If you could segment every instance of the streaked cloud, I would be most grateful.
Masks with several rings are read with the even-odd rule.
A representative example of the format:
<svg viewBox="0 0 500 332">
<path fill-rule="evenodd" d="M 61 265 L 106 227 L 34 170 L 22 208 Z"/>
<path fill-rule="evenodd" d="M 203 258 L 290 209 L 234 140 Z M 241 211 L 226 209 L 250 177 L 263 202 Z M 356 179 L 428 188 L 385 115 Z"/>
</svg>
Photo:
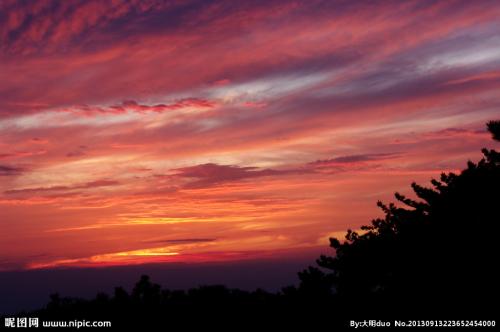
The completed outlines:
<svg viewBox="0 0 500 332">
<path fill-rule="evenodd" d="M 22 168 L 14 166 L 2 165 L 0 165 L 0 176 L 5 176 L 20 175 L 23 170 Z"/>
<path fill-rule="evenodd" d="M 0 1 L 0 226 L 5 232 L 0 248 L 4 255 L 0 264 L 12 268 L 138 264 L 146 262 L 203 262 L 266 257 L 326 247 L 326 236 L 363 225 L 378 213 L 374 201 L 390 199 L 393 191 L 404 192 L 411 181 L 425 182 L 444 171 L 461 169 L 465 161 L 479 159 L 481 147 L 492 147 L 483 123 L 498 116 L 500 79 L 499 7 L 495 1 L 386 1 L 382 2 L 310 1 L 205 2 L 201 1 L 64 1 L 46 0 L 34 1 Z"/>
<path fill-rule="evenodd" d="M 87 189 L 98 188 L 107 186 L 111 186 L 118 185 L 119 182 L 111 180 L 97 180 L 95 181 L 79 184 L 71 185 L 69 186 L 63 185 L 47 187 L 28 188 L 7 190 L 8 191 L 3 192 L 8 195 L 17 194 L 34 193 L 53 192 L 68 191 L 82 189 Z"/>
</svg>

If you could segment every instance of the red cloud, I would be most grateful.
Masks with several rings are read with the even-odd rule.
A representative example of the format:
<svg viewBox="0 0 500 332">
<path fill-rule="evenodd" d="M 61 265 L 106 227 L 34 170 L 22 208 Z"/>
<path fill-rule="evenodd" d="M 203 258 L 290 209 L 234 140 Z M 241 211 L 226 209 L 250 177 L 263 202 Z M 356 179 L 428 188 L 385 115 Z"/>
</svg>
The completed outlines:
<svg viewBox="0 0 500 332">
<path fill-rule="evenodd" d="M 500 6 L 478 5 L 475 1 L 435 2 L 424 6 L 418 1 L 359 2 L 355 1 L 242 2 L 228 1 L 211 2 L 117 1 L 18 1 L 0 0 L 0 159 L 0 226 L 13 240 L 0 244 L 0 252 L 7 253 L 6 261 L 20 261 L 44 247 L 51 262 L 63 251 L 70 257 L 92 257 L 98 253 L 122 252 L 124 243 L 140 243 L 146 239 L 166 239 L 157 234 L 168 234 L 175 240 L 210 245 L 202 240 L 230 233 L 243 240 L 250 233 L 259 234 L 255 242 L 236 241 L 232 248 L 221 248 L 221 253 L 256 248 L 279 242 L 259 238 L 265 233 L 290 236 L 294 245 L 314 242 L 332 226 L 344 229 L 366 220 L 376 195 L 387 195 L 418 180 L 460 167 L 463 160 L 476 159 L 480 148 L 491 143 L 487 134 L 475 134 L 485 121 L 498 115 L 500 82 L 497 37 Z M 89 248 L 87 237 L 53 237 L 52 229 L 87 231 L 97 241 Z M 273 165 L 266 168 L 223 164 L 234 159 L 245 165 Z M 396 141 L 404 155 L 391 152 Z M 194 259 L 182 254 L 171 259 Z M 114 226 L 112 239 L 105 228 Z"/>
<path fill-rule="evenodd" d="M 147 12 L 153 9 L 158 10 L 166 6 L 160 1 L 141 1 L 137 0 L 119 1 L 110 1 L 88 0 L 82 2 L 70 1 L 41 0 L 34 2 L 5 1 L 0 2 L 0 11 L 5 13 L 6 18 L 0 38 L 2 49 L 8 52 L 26 54 L 37 52 L 46 49 L 60 49 L 83 34 L 89 34 L 92 30 L 105 28 L 113 22 L 123 17 Z"/>
<path fill-rule="evenodd" d="M 212 108 L 216 106 L 216 101 L 194 98 L 187 98 L 185 99 L 181 99 L 169 104 L 160 104 L 150 105 L 140 104 L 133 100 L 127 100 L 118 105 L 113 105 L 106 107 L 89 106 L 85 105 L 62 109 L 61 111 L 69 112 L 77 114 L 89 115 L 102 114 L 118 114 L 130 111 L 141 113 L 154 112 L 160 113 L 166 111 L 192 107 L 197 108 Z"/>
<path fill-rule="evenodd" d="M 26 157 L 31 156 L 42 155 L 46 153 L 48 151 L 44 150 L 40 150 L 36 151 L 18 151 L 10 153 L 0 153 L 0 159 L 15 158 Z"/>
<path fill-rule="evenodd" d="M 498 5 L 486 11 L 481 6 L 468 1 L 420 6 L 417 1 L 362 5 L 331 2 L 320 4 L 314 2 L 290 3 L 240 3 L 200 4 L 200 8 L 186 8 L 182 15 L 170 10 L 176 3 L 129 1 L 112 2 L 102 1 L 88 1 L 82 2 L 62 1 L 2 2 L 7 17 L 3 37 L 2 71 L 9 80 L 0 80 L 0 109 L 3 114 L 16 114 L 83 104 L 98 104 L 130 97 L 143 100 L 156 96 L 196 90 L 208 82 L 227 81 L 231 83 L 243 82 L 268 75 L 278 76 L 293 73 L 303 74 L 315 68 L 335 70 L 351 64 L 363 69 L 366 64 L 384 63 L 396 54 L 415 52 L 433 42 L 463 29 L 477 26 L 487 31 L 486 24 L 498 18 Z M 423 58 L 433 50 L 424 51 L 417 55 Z M 160 17 L 167 17 L 160 22 L 154 19 Z M 15 52 L 28 53 L 22 57 Z M 168 20 L 174 14 L 177 20 Z"/>
<path fill-rule="evenodd" d="M 5 191 L 5 194 L 11 195 L 14 194 L 29 194 L 36 193 L 34 194 L 45 193 L 57 192 L 64 191 L 70 191 L 82 189 L 89 189 L 110 186 L 114 186 L 119 184 L 119 182 L 111 180 L 99 180 L 95 181 L 68 186 L 64 185 L 59 186 L 45 187 L 30 188 L 20 189 L 14 189 Z"/>
<path fill-rule="evenodd" d="M 228 165 L 221 165 L 211 163 L 175 169 L 174 170 L 174 176 L 182 178 L 188 178 L 195 179 L 195 181 L 188 184 L 188 187 L 197 187 L 214 185 L 229 181 L 236 181 L 251 178 L 276 175 L 289 173 L 286 171 L 281 171 L 269 169 L 259 169 L 255 167 L 243 167 Z"/>
<path fill-rule="evenodd" d="M 402 154 L 398 153 L 379 153 L 375 154 L 369 154 L 347 155 L 325 160 L 319 160 L 309 164 L 310 165 L 322 167 L 326 166 L 335 165 L 340 165 L 361 163 L 373 161 L 376 161 L 392 159 L 399 157 Z"/>
<path fill-rule="evenodd" d="M 19 167 L 4 165 L 0 165 L 0 176 L 9 176 L 20 175 L 23 171 L 23 169 Z"/>
</svg>

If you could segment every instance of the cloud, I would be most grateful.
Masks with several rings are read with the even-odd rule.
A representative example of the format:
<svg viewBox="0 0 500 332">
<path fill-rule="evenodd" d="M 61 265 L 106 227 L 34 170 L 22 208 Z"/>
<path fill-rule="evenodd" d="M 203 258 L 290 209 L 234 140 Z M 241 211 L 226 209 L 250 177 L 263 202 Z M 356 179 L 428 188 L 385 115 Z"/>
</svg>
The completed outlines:
<svg viewBox="0 0 500 332">
<path fill-rule="evenodd" d="M 437 131 L 427 133 L 422 136 L 428 139 L 440 139 L 459 137 L 472 137 L 476 136 L 479 137 L 483 136 L 488 135 L 487 129 L 480 129 L 474 130 L 462 128 L 456 128 L 450 127 L 452 128 L 447 128 Z"/>
<path fill-rule="evenodd" d="M 82 157 L 86 155 L 86 150 L 87 152 L 88 147 L 84 145 L 81 145 L 77 147 L 78 148 L 72 151 L 67 153 L 66 156 L 67 157 Z"/>
<path fill-rule="evenodd" d="M 220 248 L 220 254 L 316 243 L 319 234 L 361 225 L 376 212 L 373 201 L 390 197 L 391 192 L 404 190 L 411 181 L 424 181 L 442 171 L 461 169 L 465 160 L 478 160 L 481 147 L 492 147 L 489 136 L 478 129 L 498 115 L 500 82 L 499 7 L 495 1 L 436 1 L 422 5 L 420 1 L 244 1 L 108 1 L 0 0 L 0 58 L 2 77 L 0 84 L 0 226 L 14 239 L 0 244 L 9 261 L 30 261 L 29 255 L 41 251 L 48 253 L 47 262 L 59 259 L 61 251 L 70 259 L 88 257 L 85 264 L 94 265 L 130 256 L 140 261 L 157 251 L 135 252 L 145 240 L 162 241 L 171 246 L 199 247 L 202 256 L 207 248 L 234 239 L 233 246 Z M 265 233 L 273 236 L 245 243 L 245 236 Z M 184 253 L 163 258 L 187 261 L 196 259 Z M 77 230 L 87 232 L 95 242 L 89 247 L 88 237 L 75 235 Z M 96 258 L 99 253 L 120 254 Z M 284 245 L 277 238 L 291 239 Z M 68 231 L 62 238 L 56 231 Z"/>
<path fill-rule="evenodd" d="M 188 183 L 186 187 L 192 188 L 209 186 L 231 181 L 237 181 L 251 178 L 289 174 L 291 171 L 284 171 L 269 169 L 260 169 L 256 167 L 243 167 L 231 165 L 220 165 L 211 163 L 174 169 L 173 177 L 193 179 L 195 180 Z"/>
<path fill-rule="evenodd" d="M 26 188 L 22 189 L 13 189 L 3 192 L 8 195 L 21 194 L 36 194 L 57 192 L 64 191 L 70 191 L 82 189 L 88 189 L 104 187 L 110 186 L 114 186 L 120 184 L 118 181 L 108 180 L 98 180 L 89 182 L 67 186 L 65 185 L 46 187 Z"/>
<path fill-rule="evenodd" d="M 174 244 L 185 244 L 196 243 L 213 242 L 217 240 L 216 238 L 180 238 L 178 239 L 167 239 L 153 240 L 145 241 L 143 242 L 151 243 L 155 243 Z"/>
<path fill-rule="evenodd" d="M 401 156 L 401 153 L 377 153 L 375 154 L 364 154 L 352 155 L 340 156 L 335 158 L 323 160 L 318 160 L 314 162 L 310 163 L 310 165 L 319 166 L 319 167 L 333 165 L 355 164 L 373 161 L 377 161 L 393 159 Z"/>
<path fill-rule="evenodd" d="M 17 158 L 27 157 L 32 156 L 41 155 L 46 153 L 46 150 L 38 150 L 36 151 L 17 151 L 9 153 L 0 153 L 0 159 Z"/>
<path fill-rule="evenodd" d="M 106 114 L 122 114 L 130 111 L 140 113 L 154 112 L 159 113 L 166 111 L 182 109 L 183 108 L 214 108 L 217 102 L 209 100 L 194 98 L 184 98 L 169 104 L 156 104 L 152 105 L 140 104 L 133 100 L 123 101 L 121 104 L 104 107 L 88 106 L 86 105 L 67 108 L 61 110 L 64 111 L 79 114 L 87 115 Z"/>
<path fill-rule="evenodd" d="M 12 166 L 4 165 L 0 165 L 0 176 L 14 176 L 19 175 L 24 172 L 23 168 Z"/>
<path fill-rule="evenodd" d="M 94 0 L 61 2 L 52 0 L 42 0 L 35 2 L 23 2 L 6 0 L 1 2 L 0 8 L 1 16 L 4 25 L 0 37 L 3 52 L 25 55 L 41 51 L 47 51 L 60 50 L 65 46 L 69 45 L 92 35 L 92 31 L 96 29 L 104 29 L 114 22 L 124 25 L 118 21 L 124 17 L 136 16 L 154 9 L 159 9 L 166 6 L 160 1 L 139 1 L 133 0 L 114 2 L 105 2 Z"/>
<path fill-rule="evenodd" d="M 224 87 L 269 76 L 303 75 L 312 72 L 339 71 L 351 66 L 356 67 L 358 73 L 384 62 L 392 61 L 394 56 L 402 53 L 419 55 L 420 59 L 427 60 L 427 56 L 437 51 L 428 47 L 428 43 L 446 40 L 470 27 L 479 32 L 471 39 L 480 40 L 495 34 L 495 27 L 487 24 L 495 21 L 498 11 L 492 3 L 492 9 L 487 11 L 469 1 L 421 6 L 418 1 L 369 4 L 311 1 L 284 3 L 278 1 L 243 3 L 220 2 L 216 4 L 199 2 L 183 3 L 156 1 L 122 1 L 118 2 L 84 1 L 60 2 L 56 1 L 18 2 L 2 1 L 3 22 L 5 27 L 0 44 L 3 48 L 2 62 L 8 82 L 0 82 L 0 95 L 2 115 L 12 115 L 83 104 L 98 105 L 123 99 L 148 100 L 167 95 L 193 95 L 203 87 L 213 86 L 213 82 L 225 82 Z M 471 45 L 470 49 L 477 50 L 479 45 Z M 99 82 L 99 89 L 95 89 L 95 82 Z"/>
</svg>

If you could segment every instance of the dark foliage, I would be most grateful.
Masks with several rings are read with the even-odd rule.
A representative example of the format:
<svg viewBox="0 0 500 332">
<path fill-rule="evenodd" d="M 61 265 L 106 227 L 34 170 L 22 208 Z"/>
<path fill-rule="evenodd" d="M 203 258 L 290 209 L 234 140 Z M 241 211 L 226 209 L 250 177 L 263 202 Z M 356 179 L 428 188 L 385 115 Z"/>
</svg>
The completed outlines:
<svg viewBox="0 0 500 332">
<path fill-rule="evenodd" d="M 447 310 L 467 314 L 490 311 L 491 303 L 497 302 L 498 290 L 497 256 L 499 251 L 498 226 L 500 219 L 500 154 L 494 150 L 482 149 L 484 156 L 477 164 L 469 161 L 466 169 L 459 174 L 442 174 L 440 180 L 432 180 L 432 188 L 411 184 L 417 199 L 412 199 L 398 193 L 394 194 L 399 204 L 392 203 L 388 205 L 378 202 L 378 206 L 383 210 L 385 217 L 373 220 L 371 225 L 362 227 L 360 232 L 348 230 L 344 243 L 334 238 L 330 239 L 330 246 L 337 252 L 334 257 L 321 256 L 317 261 L 319 267 L 311 267 L 300 274 L 301 282 L 300 289 L 306 292 L 321 291 L 325 288 L 335 293 L 338 300 L 349 303 L 385 304 L 384 311 L 388 306 L 395 310 L 408 311 L 409 307 L 425 312 L 439 313 Z M 487 125 L 495 140 L 500 140 L 500 122 L 492 121 Z"/>
<path fill-rule="evenodd" d="M 304 307 L 297 296 L 295 288 L 291 287 L 282 293 L 270 293 L 260 289 L 251 292 L 228 288 L 220 285 L 204 286 L 187 290 L 173 290 L 163 289 L 158 285 L 151 282 L 148 276 L 143 275 L 130 294 L 121 287 L 115 288 L 114 295 L 98 294 L 93 300 L 85 300 L 74 298 L 61 298 L 56 294 L 52 295 L 49 304 L 43 309 L 23 316 L 33 316 L 45 321 L 80 320 L 102 320 L 111 321 L 114 330 L 133 330 L 142 331 L 163 330 L 169 328 L 181 329 L 202 328 L 214 328 L 227 330 L 257 329 L 264 327 L 291 325 L 304 321 L 305 314 Z M 326 309 L 318 308 L 317 314 L 322 311 L 326 313 Z"/>
<path fill-rule="evenodd" d="M 53 296 L 46 308 L 34 313 L 43 319 L 90 319 L 112 320 L 115 328 L 134 328 L 140 330 L 150 330 L 154 327 L 224 327 L 238 330 L 250 327 L 265 328 L 272 324 L 281 326 L 307 322 L 310 328 L 314 325 L 345 326 L 347 319 L 398 318 L 423 318 L 452 319 L 492 318 L 494 304 L 498 298 L 498 274 L 497 270 L 499 246 L 498 224 L 500 220 L 500 153 L 483 148 L 484 157 L 477 163 L 470 162 L 460 174 L 442 174 L 440 180 L 432 180 L 432 189 L 412 183 L 415 199 L 396 193 L 397 204 L 378 203 L 386 217 L 376 219 L 359 231 L 348 230 L 344 243 L 332 237 L 330 244 L 337 254 L 331 257 L 322 256 L 317 260 L 318 267 L 310 267 L 299 274 L 300 287 L 289 286 L 276 294 L 259 290 L 250 292 L 218 286 L 206 286 L 186 291 L 170 291 L 150 282 L 147 276 L 142 277 L 130 294 L 122 288 L 116 288 L 112 297 L 100 293 L 91 301 Z M 487 125 L 495 140 L 500 140 L 500 122 L 494 121 Z"/>
</svg>

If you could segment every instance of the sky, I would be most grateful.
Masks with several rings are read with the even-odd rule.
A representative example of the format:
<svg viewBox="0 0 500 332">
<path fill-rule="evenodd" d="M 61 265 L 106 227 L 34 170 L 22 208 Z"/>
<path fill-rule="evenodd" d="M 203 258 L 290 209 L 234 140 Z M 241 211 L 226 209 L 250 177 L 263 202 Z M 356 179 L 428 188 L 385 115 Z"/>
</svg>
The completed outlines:
<svg viewBox="0 0 500 332">
<path fill-rule="evenodd" d="M 484 123 L 500 115 L 500 7 L 497 1 L 98 1 L 21 1 L 1 0 L 0 9 L 0 271 L 31 270 L 64 267 L 127 266 L 148 263 L 186 263 L 199 264 L 302 257 L 327 250 L 329 236 L 342 237 L 348 228 L 357 229 L 379 215 L 376 201 L 391 201 L 395 191 L 410 195 L 410 182 L 425 184 L 445 171 L 456 171 L 464 167 L 467 160 L 479 160 L 481 147 L 492 147 Z"/>
</svg>

